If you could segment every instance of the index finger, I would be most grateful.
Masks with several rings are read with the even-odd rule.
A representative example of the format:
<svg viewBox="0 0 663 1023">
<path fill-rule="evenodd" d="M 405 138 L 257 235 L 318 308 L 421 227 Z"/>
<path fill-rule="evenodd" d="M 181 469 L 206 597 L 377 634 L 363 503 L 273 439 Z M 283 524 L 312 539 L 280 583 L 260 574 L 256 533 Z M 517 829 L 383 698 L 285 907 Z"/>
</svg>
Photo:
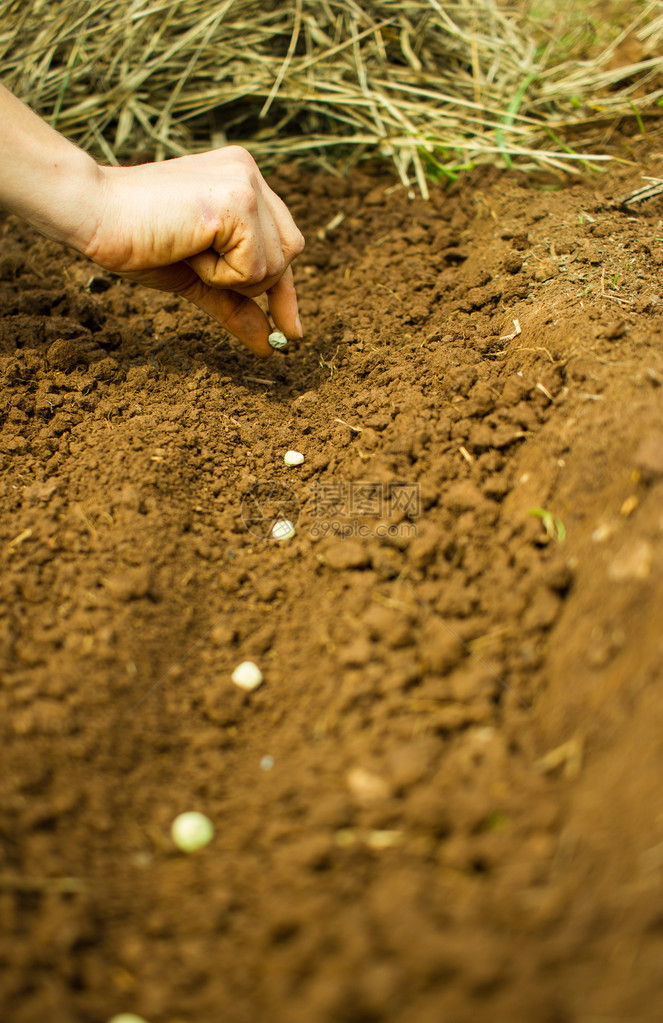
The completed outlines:
<svg viewBox="0 0 663 1023">
<path fill-rule="evenodd" d="M 297 298 L 292 269 L 288 266 L 281 277 L 267 292 L 269 310 L 276 327 L 280 330 L 289 338 L 298 339 L 303 337 L 303 331 L 299 315 Z"/>
<path fill-rule="evenodd" d="M 271 328 L 265 314 L 251 298 L 230 290 L 213 288 L 199 281 L 195 286 L 182 294 L 220 323 L 258 357 L 266 359 L 274 355 L 274 350 L 269 344 L 268 339 Z"/>
</svg>

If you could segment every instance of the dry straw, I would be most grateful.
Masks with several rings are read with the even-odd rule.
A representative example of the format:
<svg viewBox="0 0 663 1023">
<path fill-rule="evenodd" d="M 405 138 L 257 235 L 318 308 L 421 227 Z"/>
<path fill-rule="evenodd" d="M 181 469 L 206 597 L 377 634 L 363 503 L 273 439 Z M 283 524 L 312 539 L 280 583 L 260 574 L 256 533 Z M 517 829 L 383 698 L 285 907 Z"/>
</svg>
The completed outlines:
<svg viewBox="0 0 663 1023">
<path fill-rule="evenodd" d="M 455 177 L 465 165 L 500 160 L 512 165 L 570 171 L 587 164 L 588 154 L 577 151 L 598 129 L 626 116 L 635 117 L 644 133 L 648 116 L 660 114 L 663 101 L 661 0 L 626 2 L 611 0 L 615 27 L 590 17 L 588 0 L 500 2 L 495 0 L 95 0 L 0 0 L 0 62 L 4 82 L 64 133 L 114 163 L 146 147 L 158 159 L 234 141 L 247 145 L 263 167 L 284 160 L 311 160 L 337 172 L 365 156 L 389 156 L 404 184 L 415 181 L 425 196 L 429 177 Z M 594 150 L 591 160 L 606 159 Z"/>
</svg>

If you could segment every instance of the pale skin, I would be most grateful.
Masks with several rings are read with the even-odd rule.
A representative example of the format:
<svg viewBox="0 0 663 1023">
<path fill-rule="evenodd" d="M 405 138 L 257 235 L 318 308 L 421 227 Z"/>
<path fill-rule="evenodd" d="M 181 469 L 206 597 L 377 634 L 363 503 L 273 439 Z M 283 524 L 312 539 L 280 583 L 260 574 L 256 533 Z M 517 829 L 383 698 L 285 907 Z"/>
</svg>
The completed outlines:
<svg viewBox="0 0 663 1023">
<path fill-rule="evenodd" d="M 268 358 L 274 353 L 268 342 L 271 325 L 254 298 L 266 293 L 270 315 L 276 327 L 291 339 L 303 337 L 291 264 L 303 249 L 304 240 L 284 203 L 267 185 L 249 152 L 235 146 L 152 164 L 124 168 L 102 166 L 48 125 L 0 84 L 0 203 L 49 237 L 73 248 L 102 268 L 153 288 L 179 294 L 204 310 L 259 357 Z"/>
</svg>

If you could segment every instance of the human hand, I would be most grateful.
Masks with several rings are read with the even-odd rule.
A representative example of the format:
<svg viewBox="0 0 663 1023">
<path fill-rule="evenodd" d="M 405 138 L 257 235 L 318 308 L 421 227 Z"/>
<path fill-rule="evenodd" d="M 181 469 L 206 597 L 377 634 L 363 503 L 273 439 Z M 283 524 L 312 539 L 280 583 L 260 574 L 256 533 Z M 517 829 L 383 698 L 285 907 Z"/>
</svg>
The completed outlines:
<svg viewBox="0 0 663 1023">
<path fill-rule="evenodd" d="M 242 148 L 233 146 L 197 155 L 129 168 L 99 167 L 101 185 L 96 229 L 81 251 L 101 267 L 147 286 L 182 295 L 207 312 L 260 357 L 267 358 L 274 353 L 267 340 L 271 329 L 266 315 L 253 299 L 266 292 L 270 314 L 276 327 L 290 338 L 302 337 L 291 262 L 304 249 L 304 240 L 282 200 L 268 187 L 251 156 Z"/>
</svg>

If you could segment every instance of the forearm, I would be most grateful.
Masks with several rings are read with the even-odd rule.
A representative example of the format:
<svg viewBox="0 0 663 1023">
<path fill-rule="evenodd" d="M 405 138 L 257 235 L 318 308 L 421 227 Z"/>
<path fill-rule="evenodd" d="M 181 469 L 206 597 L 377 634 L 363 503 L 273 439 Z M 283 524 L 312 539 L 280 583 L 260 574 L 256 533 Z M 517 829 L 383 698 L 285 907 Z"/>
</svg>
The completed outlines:
<svg viewBox="0 0 663 1023">
<path fill-rule="evenodd" d="M 97 226 L 98 212 L 96 198 L 99 187 L 99 171 L 93 159 L 51 128 L 29 108 L 0 85 L 0 204 L 25 219 L 47 236 L 84 251 Z"/>
</svg>

